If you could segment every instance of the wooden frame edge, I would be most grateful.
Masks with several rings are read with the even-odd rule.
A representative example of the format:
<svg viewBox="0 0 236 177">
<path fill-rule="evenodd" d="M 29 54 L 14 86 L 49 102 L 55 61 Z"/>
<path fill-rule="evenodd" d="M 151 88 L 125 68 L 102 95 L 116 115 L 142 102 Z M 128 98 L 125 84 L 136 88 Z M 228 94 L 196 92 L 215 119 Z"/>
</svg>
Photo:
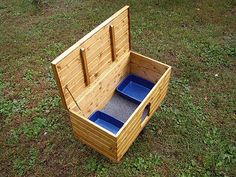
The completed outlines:
<svg viewBox="0 0 236 177">
<path fill-rule="evenodd" d="M 53 70 L 54 76 L 57 84 L 58 90 L 59 88 L 59 93 L 61 98 L 63 107 L 67 110 L 68 110 L 68 109 L 64 95 L 61 85 L 61 81 L 60 81 L 56 67 L 56 65 L 52 63 L 51 62 L 51 66 Z"/>
<path fill-rule="evenodd" d="M 128 7 L 128 21 L 129 35 L 129 48 L 131 52 L 131 16 L 130 7 Z"/>
</svg>

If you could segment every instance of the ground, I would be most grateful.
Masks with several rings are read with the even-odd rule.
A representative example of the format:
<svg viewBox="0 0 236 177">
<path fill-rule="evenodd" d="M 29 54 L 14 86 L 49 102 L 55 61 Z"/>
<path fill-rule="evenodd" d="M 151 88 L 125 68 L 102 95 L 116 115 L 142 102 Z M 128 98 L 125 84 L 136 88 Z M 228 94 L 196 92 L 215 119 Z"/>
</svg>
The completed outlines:
<svg viewBox="0 0 236 177">
<path fill-rule="evenodd" d="M 236 50 L 236 2 L 228 0 L 215 1 L 211 0 L 197 1 L 180 0 L 170 1 L 166 0 L 118 1 L 108 0 L 104 1 L 48 0 L 1 0 L 0 5 L 0 126 L 0 176 L 137 176 L 179 176 L 183 177 L 198 176 L 236 176 Z M 120 163 L 114 164 L 106 158 L 74 138 L 69 120 L 68 114 L 62 109 L 60 100 L 50 64 L 52 60 L 107 18 L 126 4 L 131 5 L 131 18 L 132 46 L 133 50 L 156 59 L 173 66 L 173 70 L 169 92 L 161 106 L 156 112 L 144 131 L 133 144 Z"/>
</svg>

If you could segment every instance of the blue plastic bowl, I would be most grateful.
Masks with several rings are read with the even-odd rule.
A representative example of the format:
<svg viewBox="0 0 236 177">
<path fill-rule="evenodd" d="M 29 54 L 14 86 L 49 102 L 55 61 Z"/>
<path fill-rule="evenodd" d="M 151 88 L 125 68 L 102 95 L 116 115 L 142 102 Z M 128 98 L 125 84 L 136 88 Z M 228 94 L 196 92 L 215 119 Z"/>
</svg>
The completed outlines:
<svg viewBox="0 0 236 177">
<path fill-rule="evenodd" d="M 121 94 L 121 95 L 138 104 L 142 102 L 143 100 L 154 86 L 155 84 L 147 80 L 132 74 L 129 74 L 120 84 L 117 88 L 117 92 Z"/>
<path fill-rule="evenodd" d="M 89 118 L 89 119 L 102 127 L 106 129 L 114 134 L 116 134 L 123 125 L 124 123 L 105 113 L 101 111 L 97 111 L 93 113 Z"/>
</svg>

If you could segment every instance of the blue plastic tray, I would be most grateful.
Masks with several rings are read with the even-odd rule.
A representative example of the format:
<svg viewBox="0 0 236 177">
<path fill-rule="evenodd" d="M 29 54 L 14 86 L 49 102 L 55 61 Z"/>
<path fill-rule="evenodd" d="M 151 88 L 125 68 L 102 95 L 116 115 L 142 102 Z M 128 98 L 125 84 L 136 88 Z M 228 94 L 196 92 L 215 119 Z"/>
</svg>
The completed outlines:
<svg viewBox="0 0 236 177">
<path fill-rule="evenodd" d="M 120 84 L 117 88 L 118 93 L 119 93 L 125 97 L 138 104 L 142 102 L 142 101 L 150 91 L 153 87 L 154 85 L 155 84 L 151 82 L 135 75 L 131 74 L 129 74 Z"/>
<path fill-rule="evenodd" d="M 116 134 L 123 125 L 123 122 L 122 122 L 107 114 L 101 111 L 97 111 L 95 112 L 88 118 L 92 121 L 104 128 L 115 134 Z"/>
</svg>

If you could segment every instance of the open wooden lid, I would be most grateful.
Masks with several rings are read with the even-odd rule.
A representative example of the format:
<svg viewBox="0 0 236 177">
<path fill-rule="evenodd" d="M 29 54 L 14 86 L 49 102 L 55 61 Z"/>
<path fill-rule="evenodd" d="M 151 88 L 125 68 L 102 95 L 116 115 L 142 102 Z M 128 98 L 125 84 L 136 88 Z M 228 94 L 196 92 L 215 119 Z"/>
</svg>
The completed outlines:
<svg viewBox="0 0 236 177">
<path fill-rule="evenodd" d="M 79 95 L 83 92 L 85 88 L 93 84 L 97 77 L 99 77 L 112 63 L 117 61 L 129 52 L 131 48 L 130 35 L 130 19 L 129 6 L 125 6 L 89 33 L 68 49 L 55 59 L 51 63 L 63 103 L 64 107 L 69 110 L 69 105 L 76 100 Z"/>
</svg>

